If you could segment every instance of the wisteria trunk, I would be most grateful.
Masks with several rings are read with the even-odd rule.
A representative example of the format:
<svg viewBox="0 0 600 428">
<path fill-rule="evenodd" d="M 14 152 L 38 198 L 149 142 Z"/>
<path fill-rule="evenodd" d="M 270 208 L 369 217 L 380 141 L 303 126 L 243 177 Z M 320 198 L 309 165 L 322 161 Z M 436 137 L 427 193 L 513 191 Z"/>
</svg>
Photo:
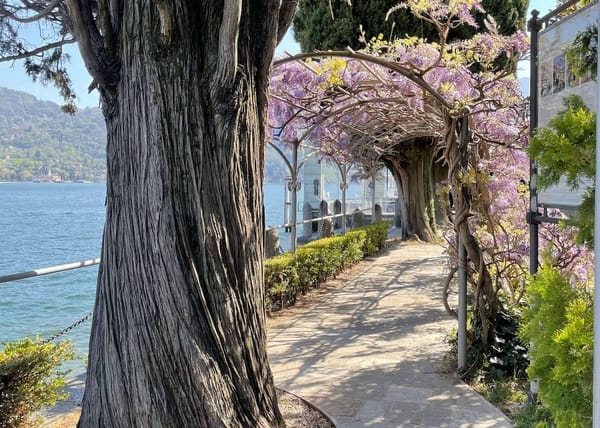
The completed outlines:
<svg viewBox="0 0 600 428">
<path fill-rule="evenodd" d="M 494 289 L 492 278 L 484 259 L 483 251 L 477 239 L 472 233 L 469 220 L 472 214 L 472 206 L 471 202 L 476 195 L 476 184 L 469 181 L 472 175 L 468 172 L 473 167 L 469 162 L 471 143 L 468 138 L 468 116 L 456 118 L 446 115 L 446 123 L 444 156 L 448 166 L 448 178 L 451 188 L 455 211 L 453 225 L 459 241 L 465 248 L 468 262 L 468 273 L 476 285 L 474 292 L 476 313 L 481 326 L 481 339 L 483 347 L 489 346 L 490 329 L 495 319 L 499 309 L 499 301 Z M 460 134 L 462 130 L 466 136 L 461 142 Z"/>
<path fill-rule="evenodd" d="M 219 45 L 228 35 L 219 33 L 229 18 L 219 2 L 166 1 L 160 2 L 123 1 L 118 44 L 120 64 L 114 89 L 101 89 L 108 134 L 107 213 L 89 353 L 89 365 L 79 427 L 284 427 L 278 407 L 271 372 L 267 361 L 263 281 L 263 212 L 262 183 L 267 85 L 269 69 L 276 37 L 264 29 L 277 26 L 269 2 L 256 2 L 241 9 L 237 52 L 219 52 Z M 237 63 L 227 64 L 228 53 L 235 55 Z"/>
</svg>

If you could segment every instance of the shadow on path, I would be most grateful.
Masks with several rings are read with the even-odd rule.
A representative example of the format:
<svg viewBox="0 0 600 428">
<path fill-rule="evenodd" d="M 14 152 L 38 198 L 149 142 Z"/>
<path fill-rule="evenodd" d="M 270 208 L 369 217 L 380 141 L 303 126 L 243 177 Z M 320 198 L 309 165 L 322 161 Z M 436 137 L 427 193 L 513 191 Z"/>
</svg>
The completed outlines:
<svg viewBox="0 0 600 428">
<path fill-rule="evenodd" d="M 435 245 L 402 243 L 391 246 L 366 269 L 350 281 L 344 288 L 334 291 L 322 301 L 269 332 L 269 356 L 276 384 L 313 401 L 330 415 L 340 427 L 504 427 L 512 426 L 502 413 L 457 379 L 454 375 L 443 372 L 443 357 L 447 350 L 444 338 L 456 324 L 445 312 L 441 300 L 441 290 L 445 261 L 441 247 Z"/>
</svg>

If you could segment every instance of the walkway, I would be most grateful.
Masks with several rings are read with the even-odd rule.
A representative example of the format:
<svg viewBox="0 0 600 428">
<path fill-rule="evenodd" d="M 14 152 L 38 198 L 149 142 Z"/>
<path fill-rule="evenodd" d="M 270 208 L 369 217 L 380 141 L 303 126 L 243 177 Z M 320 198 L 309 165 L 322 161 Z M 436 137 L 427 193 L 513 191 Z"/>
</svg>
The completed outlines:
<svg viewBox="0 0 600 428">
<path fill-rule="evenodd" d="M 445 372 L 442 361 L 448 345 L 444 343 L 445 336 L 457 323 L 445 314 L 441 301 L 441 282 L 444 266 L 441 247 L 423 244 L 401 243 L 394 244 L 344 287 L 325 297 L 323 301 L 268 331 L 269 353 L 276 384 L 311 401 L 331 416 L 338 428 L 431 427 L 511 427 L 509 420 L 498 410 L 453 375 Z"/>
<path fill-rule="evenodd" d="M 268 330 L 270 358 L 276 384 L 313 402 L 330 415 L 339 428 L 460 427 L 511 427 L 510 422 L 495 408 L 450 373 L 444 371 L 442 360 L 447 348 L 443 338 L 457 323 L 445 314 L 440 298 L 444 264 L 441 246 L 398 242 L 387 249 L 344 287 L 324 296 L 323 301 L 303 310 L 297 310 L 295 315 L 282 317 L 282 322 Z M 84 379 L 72 379 L 68 389 L 72 394 L 69 400 L 47 410 L 43 415 L 46 419 L 45 427 L 72 428 L 79 417 L 77 405 L 82 399 Z"/>
</svg>

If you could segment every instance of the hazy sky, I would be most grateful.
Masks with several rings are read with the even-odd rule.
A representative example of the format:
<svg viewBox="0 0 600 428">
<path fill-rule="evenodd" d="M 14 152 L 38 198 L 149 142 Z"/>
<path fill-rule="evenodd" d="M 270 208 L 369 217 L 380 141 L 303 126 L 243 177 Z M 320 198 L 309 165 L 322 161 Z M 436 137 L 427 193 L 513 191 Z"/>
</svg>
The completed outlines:
<svg viewBox="0 0 600 428">
<path fill-rule="evenodd" d="M 62 103 L 62 98 L 58 95 L 58 91 L 52 86 L 45 87 L 39 83 L 32 82 L 30 78 L 26 76 L 21 61 L 13 63 L 0 63 L 0 86 L 31 93 L 38 98 L 51 101 L 58 103 Z M 91 80 L 85 68 L 75 45 L 70 45 L 65 50 L 71 54 L 71 64 L 69 68 L 70 72 L 78 99 L 77 103 L 79 107 L 83 107 L 98 106 L 98 96 L 96 90 L 90 94 L 87 93 L 87 88 Z M 278 48 L 276 54 L 283 55 L 285 51 L 293 54 L 300 51 L 298 44 L 295 42 L 290 30 Z M 537 8 L 543 16 L 556 2 L 552 0 L 531 0 L 528 15 L 530 17 L 530 11 Z M 523 76 L 528 75 L 529 64 L 523 64 L 519 69 L 519 75 Z"/>
</svg>

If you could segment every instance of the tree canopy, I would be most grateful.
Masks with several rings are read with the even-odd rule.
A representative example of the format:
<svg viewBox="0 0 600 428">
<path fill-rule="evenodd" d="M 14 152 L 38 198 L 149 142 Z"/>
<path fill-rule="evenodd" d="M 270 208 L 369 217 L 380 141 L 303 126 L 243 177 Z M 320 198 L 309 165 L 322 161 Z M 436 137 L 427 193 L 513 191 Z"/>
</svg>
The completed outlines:
<svg viewBox="0 0 600 428">
<path fill-rule="evenodd" d="M 350 47 L 355 50 L 364 47 L 364 43 L 359 41 L 361 35 L 358 27 L 362 26 L 367 40 L 382 34 L 384 39 L 391 40 L 396 37 L 415 36 L 433 41 L 438 40 L 438 32 L 434 26 L 419 19 L 407 9 L 400 9 L 386 17 L 389 10 L 399 4 L 398 0 L 376 0 L 354 1 L 349 4 L 344 0 L 299 0 L 298 9 L 293 22 L 294 34 L 303 51 L 343 49 Z M 484 0 L 480 2 L 472 2 L 474 6 L 481 5 L 486 13 L 479 11 L 474 14 L 480 29 L 463 25 L 452 30 L 448 40 L 467 39 L 471 37 L 483 27 L 486 14 L 492 15 L 496 21 L 499 32 L 504 35 L 509 35 L 525 28 L 526 13 L 528 4 L 528 0 L 508 0 L 504 1 Z"/>
<path fill-rule="evenodd" d="M 73 112 L 75 96 L 72 89 L 70 77 L 67 68 L 69 56 L 64 53 L 63 47 L 67 44 L 77 43 L 73 33 L 72 23 L 67 13 L 67 5 L 63 0 L 21 1 L 0 0 L 0 62 L 9 62 L 19 60 L 24 60 L 25 72 L 35 80 L 39 80 L 45 84 L 54 84 L 59 90 L 65 101 L 64 109 L 69 112 Z"/>
</svg>

